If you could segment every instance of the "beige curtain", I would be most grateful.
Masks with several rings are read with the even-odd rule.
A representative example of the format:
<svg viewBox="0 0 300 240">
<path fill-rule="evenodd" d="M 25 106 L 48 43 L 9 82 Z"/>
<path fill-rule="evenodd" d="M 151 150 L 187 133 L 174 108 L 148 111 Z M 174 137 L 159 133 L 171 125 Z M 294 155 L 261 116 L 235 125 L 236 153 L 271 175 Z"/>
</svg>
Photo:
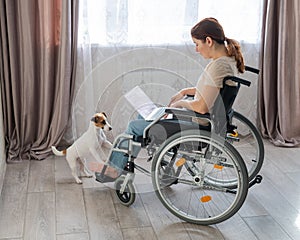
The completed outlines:
<svg viewBox="0 0 300 240">
<path fill-rule="evenodd" d="M 2 98 L 2 104 L 4 116 L 4 127 L 8 162 L 20 161 L 26 159 L 44 159 L 50 152 L 50 146 L 59 142 L 64 132 L 68 119 L 73 90 L 74 72 L 77 44 L 77 27 L 78 1 L 70 0 L 0 0 L 0 71 Z"/>
<path fill-rule="evenodd" d="M 262 76 L 259 87 L 259 106 L 260 124 L 263 135 L 271 140 L 275 145 L 282 146 L 300 146 L 300 50 L 300 2 L 295 0 L 266 0 L 264 8 L 263 39 L 262 60 L 261 64 Z"/>
</svg>

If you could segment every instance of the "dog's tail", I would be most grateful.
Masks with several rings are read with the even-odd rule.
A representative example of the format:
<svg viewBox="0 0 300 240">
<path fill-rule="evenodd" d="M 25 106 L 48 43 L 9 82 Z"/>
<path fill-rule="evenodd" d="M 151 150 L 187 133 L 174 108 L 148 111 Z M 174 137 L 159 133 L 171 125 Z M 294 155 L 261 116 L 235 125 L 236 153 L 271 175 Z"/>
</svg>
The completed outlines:
<svg viewBox="0 0 300 240">
<path fill-rule="evenodd" d="M 66 155 L 66 151 L 68 150 L 63 150 L 61 151 L 57 150 L 55 146 L 50 147 L 52 148 L 52 152 L 57 156 L 62 156 Z"/>
</svg>

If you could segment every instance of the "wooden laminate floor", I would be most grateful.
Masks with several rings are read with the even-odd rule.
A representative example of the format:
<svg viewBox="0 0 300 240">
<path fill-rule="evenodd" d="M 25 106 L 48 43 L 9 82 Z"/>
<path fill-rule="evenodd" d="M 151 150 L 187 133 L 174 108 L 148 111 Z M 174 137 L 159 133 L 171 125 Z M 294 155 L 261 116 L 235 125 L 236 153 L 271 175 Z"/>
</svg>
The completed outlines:
<svg viewBox="0 0 300 240">
<path fill-rule="evenodd" d="M 251 188 L 245 203 L 238 213 L 223 223 L 211 226 L 202 226 L 190 224 L 183 222 L 168 212 L 162 205 L 151 189 L 150 179 L 137 175 L 135 182 L 139 191 L 135 203 L 128 208 L 119 203 L 109 185 L 104 185 L 96 182 L 92 179 L 85 179 L 82 185 L 76 185 L 64 158 L 50 157 L 43 161 L 25 161 L 20 164 L 8 164 L 0 204 L 0 240 L 36 240 L 51 240 L 55 239 L 60 240 L 137 239 L 159 239 L 166 240 L 187 239 L 208 240 L 229 239 L 292 240 L 300 239 L 300 148 L 278 148 L 265 141 L 266 156 L 264 165 L 261 173 L 264 178 L 262 183 Z"/>
</svg>

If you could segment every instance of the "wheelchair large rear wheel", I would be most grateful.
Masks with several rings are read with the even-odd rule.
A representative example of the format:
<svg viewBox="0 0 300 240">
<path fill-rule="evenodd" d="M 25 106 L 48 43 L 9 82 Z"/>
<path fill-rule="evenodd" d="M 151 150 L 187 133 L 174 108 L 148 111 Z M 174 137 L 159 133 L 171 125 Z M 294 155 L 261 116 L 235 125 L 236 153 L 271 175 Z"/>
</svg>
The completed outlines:
<svg viewBox="0 0 300 240">
<path fill-rule="evenodd" d="M 167 139 L 159 148 L 155 153 L 152 164 L 152 180 L 155 191 L 162 204 L 174 215 L 187 222 L 205 225 L 215 224 L 223 221 L 234 215 L 240 208 L 244 202 L 248 191 L 248 178 L 246 166 L 238 152 L 227 142 L 217 136 L 211 137 L 211 132 L 203 131 L 199 132 L 194 130 L 188 130 L 176 134 Z M 234 191 L 226 186 L 232 186 L 232 181 L 236 183 L 237 187 Z"/>
<path fill-rule="evenodd" d="M 253 124 L 253 123 L 241 114 L 237 112 L 234 112 L 231 124 L 237 127 L 236 131 L 237 133 L 237 137 L 238 141 L 233 140 L 229 140 L 242 157 L 246 165 L 248 172 L 249 177 L 249 181 L 253 180 L 259 172 L 262 166 L 264 159 L 264 146 L 262 138 L 256 127 Z"/>
</svg>

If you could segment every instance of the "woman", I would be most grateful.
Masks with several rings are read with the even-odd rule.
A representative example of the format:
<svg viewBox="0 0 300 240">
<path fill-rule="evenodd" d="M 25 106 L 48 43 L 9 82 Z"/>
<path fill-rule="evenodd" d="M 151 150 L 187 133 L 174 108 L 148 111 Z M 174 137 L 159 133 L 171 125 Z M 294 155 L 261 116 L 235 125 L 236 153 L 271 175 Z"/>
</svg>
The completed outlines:
<svg viewBox="0 0 300 240">
<path fill-rule="evenodd" d="M 192 39 L 196 46 L 196 51 L 206 59 L 210 59 L 212 60 L 206 67 L 198 81 L 196 86 L 191 88 L 184 88 L 172 97 L 168 106 L 178 108 L 186 108 L 202 114 L 211 112 L 212 108 L 221 88 L 223 87 L 223 81 L 224 77 L 229 75 L 231 76 L 243 73 L 245 69 L 244 62 L 239 43 L 232 39 L 227 38 L 224 33 L 223 28 L 215 18 L 205 18 L 194 26 L 191 30 Z M 100 165 L 96 174 L 96 179 L 101 182 L 109 182 L 114 181 L 124 167 L 128 158 L 121 153 L 113 152 L 110 158 L 109 166 Z M 142 136 L 144 130 L 150 123 L 142 119 L 138 119 L 130 122 L 125 133 L 136 136 Z M 187 95 L 194 95 L 194 100 L 186 100 L 183 98 Z M 229 80 L 226 84 L 231 85 L 235 85 L 235 83 Z M 136 157 L 140 149 L 135 149 L 135 155 Z M 119 146 L 123 148 L 127 146 Z"/>
</svg>

